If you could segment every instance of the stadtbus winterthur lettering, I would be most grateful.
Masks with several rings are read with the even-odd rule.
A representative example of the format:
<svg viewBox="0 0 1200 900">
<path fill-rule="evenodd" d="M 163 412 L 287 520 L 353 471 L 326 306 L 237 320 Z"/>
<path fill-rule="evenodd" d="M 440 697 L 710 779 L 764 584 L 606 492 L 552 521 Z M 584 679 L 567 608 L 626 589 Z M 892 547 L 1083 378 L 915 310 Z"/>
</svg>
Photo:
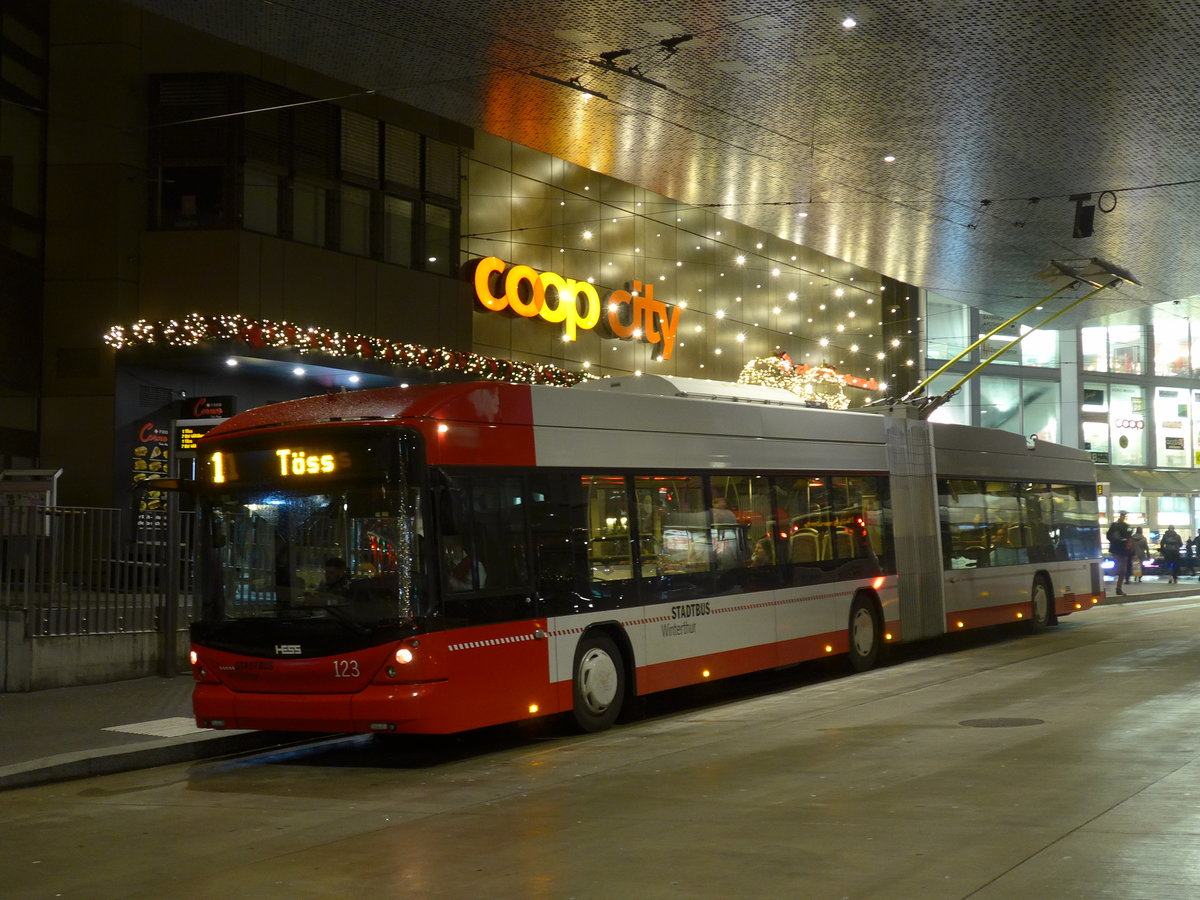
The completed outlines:
<svg viewBox="0 0 1200 900">
<path fill-rule="evenodd" d="M 474 275 L 475 294 L 481 305 L 492 312 L 508 311 L 525 318 L 539 316 L 548 322 L 563 324 L 564 340 L 575 341 L 579 330 L 591 330 L 602 322 L 602 304 L 596 288 L 588 282 L 567 278 L 553 272 L 539 272 L 527 265 L 514 265 L 505 272 L 507 263 L 497 257 L 487 257 L 478 262 Z M 672 356 L 681 308 L 653 299 L 654 284 L 634 281 L 632 291 L 616 290 L 609 294 L 603 322 L 609 335 L 623 339 L 641 338 L 652 344 L 662 344 L 662 359 L 668 359 Z"/>
</svg>

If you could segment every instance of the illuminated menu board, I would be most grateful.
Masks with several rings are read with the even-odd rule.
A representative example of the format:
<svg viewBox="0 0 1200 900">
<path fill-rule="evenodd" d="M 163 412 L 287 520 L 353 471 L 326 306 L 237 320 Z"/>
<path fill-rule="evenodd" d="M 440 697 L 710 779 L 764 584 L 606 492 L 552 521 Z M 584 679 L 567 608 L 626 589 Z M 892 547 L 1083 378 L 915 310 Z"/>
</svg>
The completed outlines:
<svg viewBox="0 0 1200 900">
<path fill-rule="evenodd" d="M 197 441 L 216 425 L 212 424 L 203 426 L 183 425 L 178 425 L 175 432 L 175 449 L 179 452 L 193 452 L 197 450 Z"/>
</svg>

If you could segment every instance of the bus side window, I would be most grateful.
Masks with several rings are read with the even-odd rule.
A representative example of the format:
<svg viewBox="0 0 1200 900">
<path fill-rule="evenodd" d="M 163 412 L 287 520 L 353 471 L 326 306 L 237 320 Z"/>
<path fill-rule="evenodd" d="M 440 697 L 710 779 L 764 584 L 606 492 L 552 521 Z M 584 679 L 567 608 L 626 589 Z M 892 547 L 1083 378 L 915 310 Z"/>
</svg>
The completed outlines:
<svg viewBox="0 0 1200 900">
<path fill-rule="evenodd" d="M 472 546 L 478 563 L 476 576 L 478 589 L 492 590 L 522 586 L 528 583 L 527 545 L 522 488 L 520 477 L 474 477 L 472 497 Z"/>
<path fill-rule="evenodd" d="M 528 512 L 535 565 L 537 589 L 545 604 L 545 615 L 559 615 L 577 611 L 581 598 L 589 593 L 587 574 L 589 566 L 588 509 L 587 495 L 579 476 L 535 470 L 531 475 L 528 496 Z"/>
</svg>

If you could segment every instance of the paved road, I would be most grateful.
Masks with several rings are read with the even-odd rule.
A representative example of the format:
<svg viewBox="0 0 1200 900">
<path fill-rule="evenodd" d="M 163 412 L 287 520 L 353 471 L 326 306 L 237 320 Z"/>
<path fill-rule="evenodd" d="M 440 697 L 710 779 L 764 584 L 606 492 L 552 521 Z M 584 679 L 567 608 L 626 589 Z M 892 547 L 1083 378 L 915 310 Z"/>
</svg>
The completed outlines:
<svg viewBox="0 0 1200 900">
<path fill-rule="evenodd" d="M 650 704 L 648 717 L 602 734 L 582 736 L 526 725 L 446 739 L 340 739 L 304 748 L 220 761 L 184 764 L 9 791 L 0 801 L 0 893 L 6 898 L 239 898 L 381 896 L 436 898 L 888 898 L 1179 897 L 1200 895 L 1200 814 L 1194 796 L 1200 792 L 1200 599 L 1178 598 L 1094 609 L 1043 634 L 1016 638 L 1009 632 L 953 636 L 933 656 L 911 651 L 890 667 L 848 678 L 818 665 L 724 685 L 703 703 L 704 691 L 685 692 Z"/>
</svg>

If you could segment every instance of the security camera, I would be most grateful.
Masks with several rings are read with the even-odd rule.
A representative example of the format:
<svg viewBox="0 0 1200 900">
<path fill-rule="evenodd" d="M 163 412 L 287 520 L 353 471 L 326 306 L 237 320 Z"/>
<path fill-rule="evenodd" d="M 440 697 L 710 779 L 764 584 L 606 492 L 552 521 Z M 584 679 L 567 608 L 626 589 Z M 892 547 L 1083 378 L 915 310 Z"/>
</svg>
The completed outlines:
<svg viewBox="0 0 1200 900">
<path fill-rule="evenodd" d="M 1026 442 L 1026 448 L 1031 451 L 1036 449 L 1037 441 L 1037 433 L 1028 435 Z"/>
</svg>

